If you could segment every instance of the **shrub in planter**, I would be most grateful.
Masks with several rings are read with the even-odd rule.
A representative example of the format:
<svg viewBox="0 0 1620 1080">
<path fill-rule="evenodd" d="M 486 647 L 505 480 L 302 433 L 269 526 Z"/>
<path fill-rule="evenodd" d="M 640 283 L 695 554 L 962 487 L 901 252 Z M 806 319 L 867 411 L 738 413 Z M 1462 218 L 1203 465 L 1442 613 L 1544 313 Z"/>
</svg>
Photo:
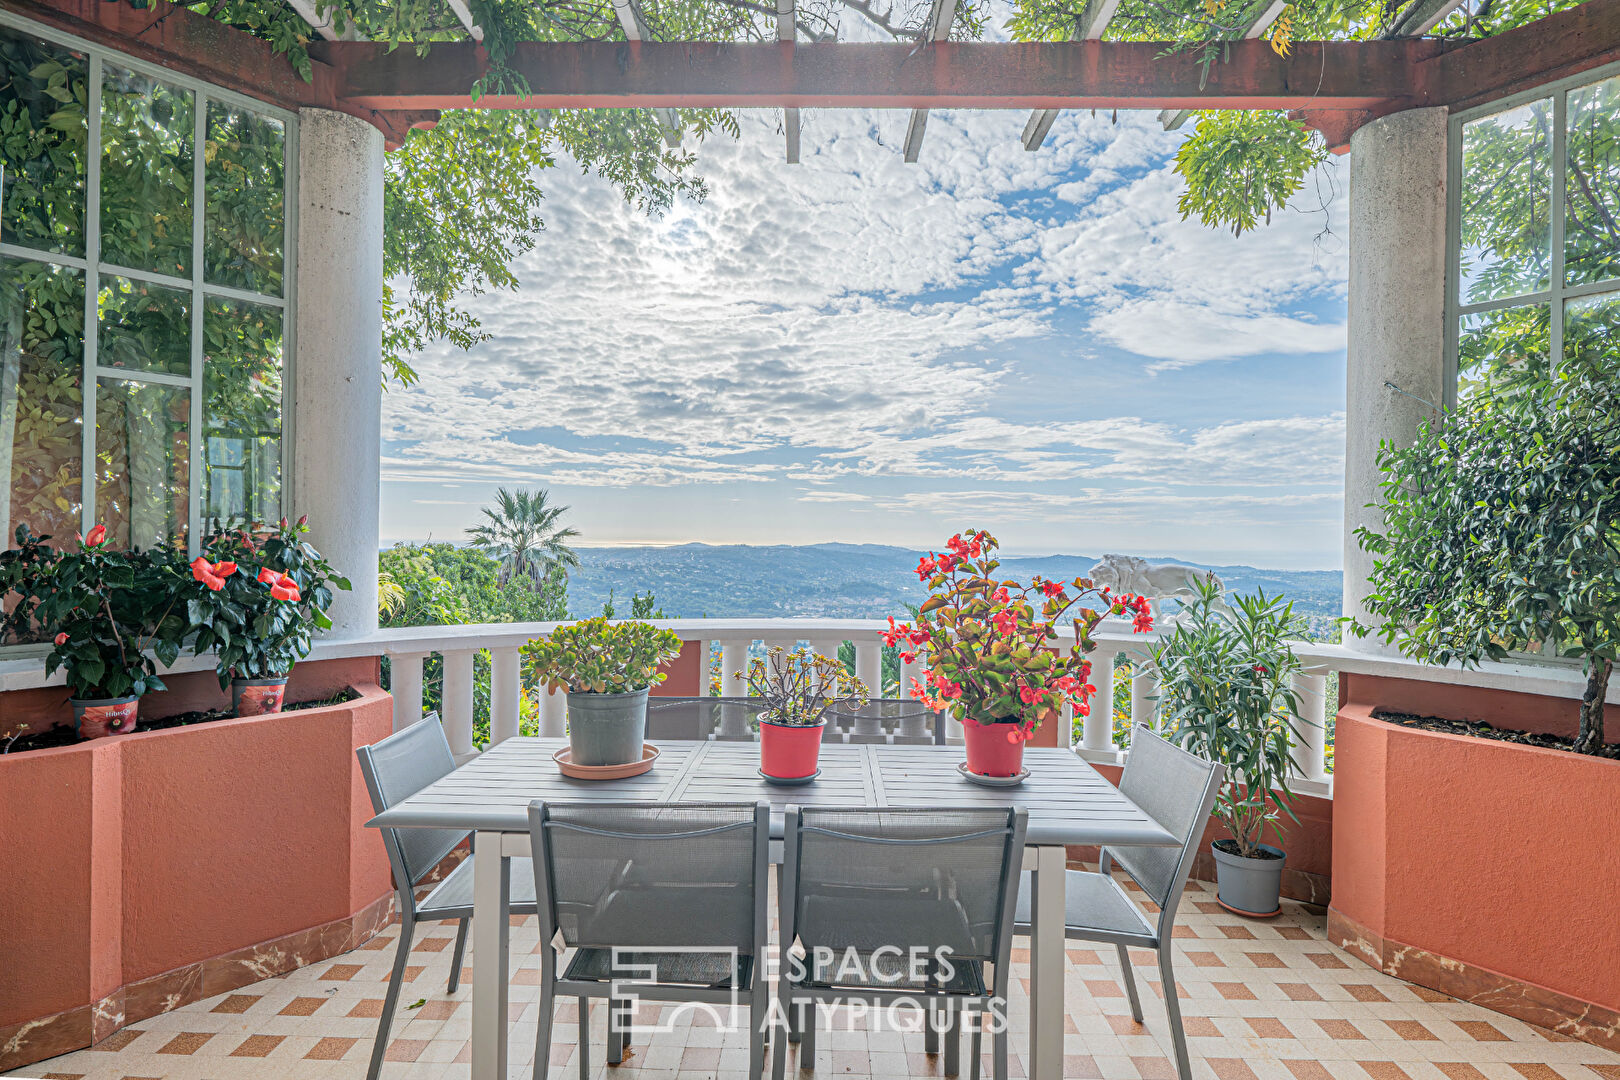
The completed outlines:
<svg viewBox="0 0 1620 1080">
<path fill-rule="evenodd" d="M 1466 399 L 1454 410 L 1422 425 L 1410 448 L 1382 447 L 1384 527 L 1358 529 L 1357 540 L 1375 558 L 1366 606 L 1374 624 L 1351 623 L 1360 636 L 1375 632 L 1414 659 L 1443 664 L 1456 660 L 1467 666 L 1551 640 L 1563 655 L 1582 659 L 1587 677 L 1573 750 L 1594 754 L 1604 751 L 1604 708 L 1610 676 L 1620 651 L 1620 365 L 1610 344 L 1568 358 L 1557 376 L 1526 371 L 1508 384 Z"/>
<path fill-rule="evenodd" d="M 236 714 L 244 717 L 280 711 L 286 683 L 294 665 L 310 652 L 313 631 L 333 625 L 326 612 L 333 598 L 332 588 L 348 590 L 351 582 L 337 575 L 317 550 L 302 537 L 308 532 L 306 516 L 291 524 L 283 517 L 275 527 L 257 523 L 230 524 L 204 537 L 201 555 L 191 563 L 191 581 L 185 591 L 185 613 L 195 632 L 192 649 L 197 654 L 213 651 L 221 689 L 231 687 Z"/>
<path fill-rule="evenodd" d="M 1065 700 L 1081 715 L 1088 715 L 1095 687 L 1090 684 L 1091 662 L 1085 655 L 1097 647 L 1091 634 L 1106 615 L 1132 614 L 1135 633 L 1153 629 L 1148 599 L 1115 593 L 1083 577 L 1064 583 L 1034 577 L 1029 584 L 995 579 L 997 542 L 988 532 L 969 530 L 949 539 L 946 553 L 931 553 L 921 558 L 916 573 L 930 591 L 913 625 L 891 623 L 884 644 L 902 648 L 901 660 L 910 664 L 919 654 L 927 659 L 926 684 L 914 679 L 909 692 L 936 711 L 949 711 L 964 724 L 968 770 L 986 776 L 1011 776 L 1021 772 L 1023 745 L 1043 721 L 1058 719 Z M 1074 642 L 1065 652 L 1058 648 L 1060 623 L 1068 618 Z"/>
<path fill-rule="evenodd" d="M 1214 583 L 1194 579 L 1197 595 L 1179 611 L 1167 634 L 1147 651 L 1160 681 L 1159 726 L 1167 739 L 1200 756 L 1224 764 L 1227 778 L 1217 796 L 1214 815 L 1232 835 L 1213 844 L 1221 903 L 1232 909 L 1251 914 L 1272 914 L 1278 909 L 1285 852 L 1261 840 L 1267 826 L 1279 828 L 1282 814 L 1295 821 L 1289 785 L 1290 749 L 1302 722 L 1291 678 L 1302 669 L 1287 640 L 1305 635 L 1306 621 L 1292 612 L 1292 604 L 1260 593 L 1230 597 L 1225 605 Z"/>
<path fill-rule="evenodd" d="M 615 622 L 599 617 L 556 628 L 549 637 L 531 640 L 523 646 L 524 665 L 529 677 L 553 690 L 566 690 L 571 758 L 578 765 L 618 765 L 640 760 L 645 736 L 648 691 L 667 677 L 659 668 L 679 655 L 682 641 L 674 632 L 639 621 Z"/>
<path fill-rule="evenodd" d="M 108 549 L 106 527 L 98 525 L 64 551 L 46 547 L 49 536 L 35 536 L 26 524 L 17 526 L 14 548 L 0 554 L 0 596 L 15 595 L 14 608 L 0 619 L 0 637 L 26 637 L 39 630 L 52 635 L 53 649 L 44 660 L 47 676 L 62 668 L 69 689 L 76 728 L 82 739 L 134 731 L 140 697 L 148 691 L 167 688 L 156 674 L 156 663 L 172 664 L 189 629 L 174 585 L 183 571 L 181 556 L 165 546 L 137 552 Z"/>
<path fill-rule="evenodd" d="M 818 769 L 819 750 L 829 708 L 839 705 L 865 706 L 869 698 L 867 687 L 837 660 L 812 652 L 789 651 L 773 645 L 764 659 L 753 659 L 746 672 L 737 672 L 735 678 L 746 679 L 749 695 L 761 699 L 764 707 L 759 715 L 761 748 L 761 772 L 772 779 L 799 779 L 814 776 Z"/>
</svg>

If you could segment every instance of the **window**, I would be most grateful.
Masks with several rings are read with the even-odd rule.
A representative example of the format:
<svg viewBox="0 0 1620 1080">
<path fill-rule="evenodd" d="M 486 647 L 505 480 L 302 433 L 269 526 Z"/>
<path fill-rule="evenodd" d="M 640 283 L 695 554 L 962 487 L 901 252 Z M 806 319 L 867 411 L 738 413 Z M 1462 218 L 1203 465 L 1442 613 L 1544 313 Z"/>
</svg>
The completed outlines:
<svg viewBox="0 0 1620 1080">
<path fill-rule="evenodd" d="M 1453 117 L 1451 127 L 1451 285 L 1448 296 L 1451 356 L 1457 394 L 1466 395 L 1487 384 L 1509 384 L 1520 374 L 1555 369 L 1616 338 L 1620 327 L 1620 77 L 1611 68 L 1604 77 L 1590 74 Z"/>
<path fill-rule="evenodd" d="M 211 523 L 239 516 L 273 520 L 282 514 L 284 328 L 290 325 L 285 285 L 292 227 L 286 197 L 296 159 L 294 116 L 0 14 L 0 478 L 0 535 L 9 547 L 19 523 L 61 540 L 101 522 L 120 546 L 178 545 L 192 551 Z"/>
</svg>

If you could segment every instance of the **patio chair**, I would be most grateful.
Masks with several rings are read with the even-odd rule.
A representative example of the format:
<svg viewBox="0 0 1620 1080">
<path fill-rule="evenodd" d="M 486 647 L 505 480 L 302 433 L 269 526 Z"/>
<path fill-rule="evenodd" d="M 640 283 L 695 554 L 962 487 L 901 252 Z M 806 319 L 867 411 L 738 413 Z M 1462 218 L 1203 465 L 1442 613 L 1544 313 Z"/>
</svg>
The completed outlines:
<svg viewBox="0 0 1620 1080">
<path fill-rule="evenodd" d="M 768 997 L 763 961 L 769 938 L 767 909 L 770 809 L 767 803 L 630 805 L 609 803 L 534 803 L 529 808 L 535 892 L 539 900 L 541 986 L 534 1080 L 546 1080 L 555 1000 L 559 993 L 579 999 L 578 1057 L 581 1080 L 590 1080 L 589 1009 L 592 998 L 609 1001 L 607 1063 L 620 1064 L 631 1037 L 619 1021 L 641 1001 L 690 1003 L 722 1019 L 721 1010 L 747 1002 L 751 1032 L 750 1078 L 761 1078 L 765 1049 L 763 1026 Z M 560 977 L 555 938 L 574 951 Z M 624 994 L 626 983 L 633 983 L 634 999 Z"/>
<path fill-rule="evenodd" d="M 1066 938 L 1115 944 L 1133 1017 L 1140 1024 L 1143 1016 L 1128 950 L 1132 945 L 1157 952 L 1179 1080 L 1192 1080 L 1173 967 L 1172 936 L 1177 907 L 1224 775 L 1224 768 L 1172 745 L 1140 724 L 1134 730 L 1119 789 L 1168 831 L 1181 839 L 1180 847 L 1114 847 L 1101 849 L 1099 872 L 1067 871 L 1065 879 Z M 1111 862 L 1123 869 L 1160 909 L 1153 925 L 1110 872 Z M 1031 916 L 1030 883 L 1025 879 L 1020 888 L 1016 919 L 1018 932 L 1027 934 Z"/>
<path fill-rule="evenodd" d="M 972 1075 L 977 1079 L 979 1031 L 992 1006 L 1005 1018 L 1013 915 L 1027 821 L 1022 808 L 945 807 L 892 809 L 788 808 L 786 818 L 780 909 L 780 1007 L 800 1037 L 799 1068 L 814 1068 L 816 1005 L 860 1000 L 880 1008 L 900 1002 L 927 1002 L 929 1033 L 946 1032 L 946 1075 L 957 1074 L 963 1013 L 976 1013 Z M 1002 1021 L 993 1037 L 995 1079 L 1007 1080 L 1008 1032 Z M 773 1062 L 773 1080 L 783 1079 L 788 1047 L 779 1032 Z M 789 957 L 795 942 L 803 951 L 798 963 Z M 917 954 L 929 958 L 925 966 L 911 963 Z"/>
<path fill-rule="evenodd" d="M 380 829 L 388 855 L 396 891 L 401 930 L 367 1075 L 369 1080 L 376 1080 L 381 1067 L 417 922 L 456 919 L 458 924 L 448 984 L 449 994 L 458 990 L 473 902 L 473 860 L 463 860 L 421 900 L 415 899 L 415 888 L 469 833 L 454 829 Z M 357 752 L 374 811 L 379 814 L 453 771 L 457 767 L 437 713 L 431 713 L 415 724 Z M 512 859 L 510 910 L 514 914 L 532 914 L 536 910 L 529 859 Z"/>
</svg>

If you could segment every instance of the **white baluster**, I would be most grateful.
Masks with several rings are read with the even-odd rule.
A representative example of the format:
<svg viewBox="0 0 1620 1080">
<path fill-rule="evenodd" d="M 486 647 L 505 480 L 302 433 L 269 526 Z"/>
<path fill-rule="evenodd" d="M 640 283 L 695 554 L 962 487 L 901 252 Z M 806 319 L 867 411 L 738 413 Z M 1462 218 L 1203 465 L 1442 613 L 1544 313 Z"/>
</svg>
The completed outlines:
<svg viewBox="0 0 1620 1080">
<path fill-rule="evenodd" d="M 393 700 L 393 730 L 397 732 L 421 720 L 423 715 L 423 665 L 427 654 L 417 653 L 395 654 L 390 657 L 391 675 L 391 693 Z"/>
<path fill-rule="evenodd" d="M 1133 675 L 1131 681 L 1130 708 L 1131 725 L 1144 724 L 1152 728 L 1155 720 L 1157 708 L 1158 684 L 1156 671 L 1147 660 L 1137 659 L 1133 664 Z"/>
<path fill-rule="evenodd" d="M 1302 722 L 1298 725 L 1299 735 L 1291 749 L 1292 764 L 1300 776 L 1310 780 L 1322 780 L 1326 778 L 1325 763 L 1326 725 L 1326 673 L 1319 670 L 1297 673 L 1292 679 L 1292 687 L 1297 695 Z"/>
<path fill-rule="evenodd" d="M 1112 731 L 1113 668 L 1114 652 L 1103 646 L 1091 655 L 1092 669 L 1090 682 L 1096 689 L 1090 700 L 1090 714 L 1083 718 L 1082 746 L 1086 751 L 1105 752 L 1114 750 Z"/>
<path fill-rule="evenodd" d="M 1066 746 L 1072 750 L 1076 748 L 1074 725 L 1074 707 L 1071 701 L 1065 700 L 1061 709 L 1062 736 L 1059 741 L 1059 745 Z"/>
<path fill-rule="evenodd" d="M 694 696 L 701 697 L 711 697 L 710 676 L 710 663 L 709 640 L 697 638 L 683 640 L 683 645 L 690 642 L 696 645 L 696 651 L 698 658 L 698 670 L 697 685 Z"/>
<path fill-rule="evenodd" d="M 748 652 L 751 642 L 747 641 L 726 641 L 722 643 L 721 668 L 721 697 L 747 697 L 747 688 L 744 683 L 748 658 Z"/>
<path fill-rule="evenodd" d="M 544 683 L 537 688 L 540 715 L 539 726 L 541 736 L 560 737 L 566 733 L 566 692 L 562 690 L 550 691 Z"/>
<path fill-rule="evenodd" d="M 517 647 L 490 649 L 491 656 L 489 698 L 490 702 L 490 746 L 494 745 L 518 734 L 520 713 L 519 652 Z"/>
<path fill-rule="evenodd" d="M 474 751 L 473 742 L 473 664 L 475 652 L 468 650 L 443 652 L 443 678 L 441 692 L 441 716 L 452 753 L 459 758 L 471 755 Z"/>
<path fill-rule="evenodd" d="M 866 686 L 870 700 L 875 703 L 882 697 L 882 646 L 880 642 L 855 640 L 854 644 L 856 677 Z M 867 710 L 870 715 L 857 716 L 848 740 L 857 743 L 881 743 L 887 741 L 882 724 L 877 715 L 879 706 L 874 705 Z"/>
</svg>

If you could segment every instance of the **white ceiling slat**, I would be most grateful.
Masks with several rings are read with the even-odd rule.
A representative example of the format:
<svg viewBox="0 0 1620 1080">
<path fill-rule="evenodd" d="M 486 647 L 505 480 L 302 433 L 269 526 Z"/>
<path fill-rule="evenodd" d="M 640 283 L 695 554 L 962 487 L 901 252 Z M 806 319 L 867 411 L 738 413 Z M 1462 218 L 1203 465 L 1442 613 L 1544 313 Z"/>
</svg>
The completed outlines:
<svg viewBox="0 0 1620 1080">
<path fill-rule="evenodd" d="M 957 0 L 933 0 L 925 30 L 925 37 L 929 43 L 948 40 L 957 7 Z M 903 160 L 908 163 L 916 163 L 920 155 L 920 147 L 925 133 L 928 113 L 928 109 L 914 109 L 911 115 L 903 147 Z"/>
<path fill-rule="evenodd" d="M 1119 0 L 1091 0 L 1083 12 L 1074 29 L 1071 40 L 1099 40 L 1118 9 Z M 1025 149 L 1032 152 L 1040 148 L 1059 114 L 1059 110 L 1051 109 L 1033 111 L 1026 124 L 1022 138 Z"/>
<path fill-rule="evenodd" d="M 1258 39 L 1277 20 L 1288 5 L 1288 0 L 1275 0 L 1254 20 L 1242 36 L 1246 40 Z M 1158 116 L 1165 130 L 1175 130 L 1182 126 L 1191 115 L 1192 110 L 1163 110 Z"/>
<path fill-rule="evenodd" d="M 788 164 L 800 164 L 800 145 L 801 121 L 799 108 L 794 107 L 784 109 L 784 121 L 786 160 Z M 796 43 L 795 10 L 794 0 L 776 0 L 776 27 L 778 42 Z"/>
<path fill-rule="evenodd" d="M 1385 38 L 1420 37 L 1430 32 L 1440 22 L 1463 4 L 1463 0 L 1414 0 L 1397 19 Z"/>
<path fill-rule="evenodd" d="M 481 26 L 475 25 L 469 8 L 465 0 L 446 0 L 448 5 L 466 30 L 475 41 L 481 43 L 484 38 L 484 32 Z"/>
<path fill-rule="evenodd" d="M 613 0 L 615 10 L 627 41 L 642 41 L 648 38 L 647 27 L 639 9 L 633 0 Z M 666 145 L 672 149 L 680 145 L 682 136 L 681 126 L 676 111 L 670 108 L 659 108 L 653 110 L 663 131 Z"/>
<path fill-rule="evenodd" d="M 324 39 L 330 41 L 338 40 L 338 36 L 332 25 L 330 15 L 324 17 L 317 12 L 315 0 L 289 0 L 289 6 Z"/>
</svg>

